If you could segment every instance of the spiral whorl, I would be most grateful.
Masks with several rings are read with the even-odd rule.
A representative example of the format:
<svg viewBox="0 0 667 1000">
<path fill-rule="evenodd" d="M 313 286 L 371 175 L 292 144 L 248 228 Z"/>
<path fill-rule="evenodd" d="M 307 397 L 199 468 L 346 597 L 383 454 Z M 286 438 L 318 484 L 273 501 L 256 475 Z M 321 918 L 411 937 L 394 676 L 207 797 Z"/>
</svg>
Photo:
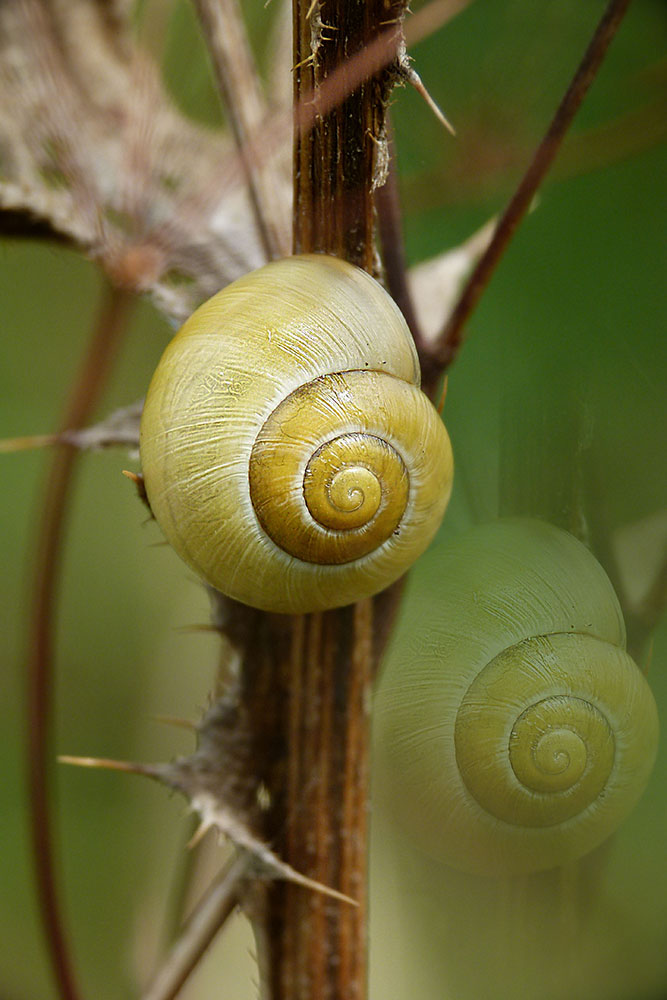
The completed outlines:
<svg viewBox="0 0 667 1000">
<path fill-rule="evenodd" d="M 636 667 L 621 649 L 590 636 L 564 633 L 534 637 L 507 649 L 486 666 L 472 682 L 460 704 L 455 725 L 456 756 L 463 783 L 479 805 L 504 822 L 527 827 L 550 827 L 573 817 L 592 805 L 606 786 L 613 771 L 617 738 L 623 746 L 631 736 L 632 720 L 626 717 L 624 701 L 625 686 Z M 489 778 L 485 765 L 491 755 L 510 764 Z M 596 691 L 604 677 L 604 691 Z"/>
<path fill-rule="evenodd" d="M 612 586 L 591 554 L 569 534 L 538 522 L 516 520 L 480 527 L 450 545 L 439 562 L 444 581 L 438 606 L 416 613 L 414 662 L 388 665 L 377 703 L 381 784 L 402 821 L 425 850 L 455 867 L 486 873 L 528 872 L 561 864 L 591 850 L 614 830 L 640 797 L 654 761 L 657 738 L 656 708 L 646 681 L 624 649 L 626 635 Z"/>
<path fill-rule="evenodd" d="M 211 585 L 240 601 L 273 611 L 300 612 L 344 605 L 376 592 L 400 576 L 431 541 L 441 519 L 451 491 L 452 457 L 448 436 L 436 411 L 421 391 L 416 353 L 407 326 L 391 298 L 368 274 L 334 258 L 314 255 L 275 262 L 227 287 L 195 313 L 168 347 L 152 381 L 142 418 L 141 455 L 147 493 L 154 514 L 173 547 Z"/>
<path fill-rule="evenodd" d="M 254 443 L 250 460 L 250 493 L 255 512 L 270 537 L 280 548 L 303 561 L 320 564 L 345 564 L 371 553 L 390 539 L 411 507 L 413 521 L 419 521 L 436 497 L 420 485 L 429 479 L 429 466 L 441 431 L 428 401 L 416 387 L 388 374 L 365 371 L 348 371 L 320 378 L 295 391 L 272 412 Z"/>
<path fill-rule="evenodd" d="M 387 538 L 400 521 L 407 502 L 409 486 L 409 477 L 399 453 L 379 437 L 366 433 L 355 432 L 333 438 L 321 445 L 308 462 L 303 479 L 303 493 L 308 510 L 318 524 L 333 531 L 351 531 L 365 527 L 377 517 L 382 508 L 387 513 L 388 529 L 382 533 Z M 355 555 L 347 554 L 331 561 L 347 561 Z M 361 547 L 358 554 L 366 554 Z"/>
</svg>

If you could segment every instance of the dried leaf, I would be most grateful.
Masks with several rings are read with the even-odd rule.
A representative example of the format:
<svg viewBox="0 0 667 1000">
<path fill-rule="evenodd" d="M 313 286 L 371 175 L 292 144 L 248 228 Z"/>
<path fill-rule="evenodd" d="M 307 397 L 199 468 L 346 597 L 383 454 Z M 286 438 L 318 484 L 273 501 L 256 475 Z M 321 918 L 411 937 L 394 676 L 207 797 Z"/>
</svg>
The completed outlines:
<svg viewBox="0 0 667 1000">
<path fill-rule="evenodd" d="M 228 282 L 265 262 L 255 228 L 239 159 L 228 138 L 191 123 L 173 107 L 153 62 L 133 41 L 123 5 L 108 6 L 87 0 L 71 0 L 64 4 L 43 5 L 36 0 L 6 0 L 0 6 L 0 151 L 0 207 L 12 212 L 13 233 L 32 235 L 35 226 L 61 235 L 105 268 L 117 284 L 151 294 L 160 310 L 179 321 Z M 289 182 L 285 177 L 284 195 L 289 200 Z"/>
</svg>

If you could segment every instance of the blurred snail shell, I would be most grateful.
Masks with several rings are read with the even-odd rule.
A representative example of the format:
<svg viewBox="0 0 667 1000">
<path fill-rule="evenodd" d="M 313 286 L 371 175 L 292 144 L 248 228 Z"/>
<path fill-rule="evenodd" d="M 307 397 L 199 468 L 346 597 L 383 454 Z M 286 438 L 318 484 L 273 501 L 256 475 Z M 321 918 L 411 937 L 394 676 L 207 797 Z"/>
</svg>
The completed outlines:
<svg viewBox="0 0 667 1000">
<path fill-rule="evenodd" d="M 390 296 L 365 272 L 336 258 L 320 255 L 289 258 L 269 264 L 228 286 L 195 311 L 166 349 L 148 390 L 141 426 L 141 465 L 151 509 L 171 545 L 199 575 L 218 590 L 244 603 L 271 611 L 298 613 L 345 605 L 377 592 L 401 576 L 428 545 L 439 526 L 451 489 L 453 466 L 450 441 L 436 410 L 421 391 L 417 355 L 407 325 Z"/>
<path fill-rule="evenodd" d="M 381 683 L 375 710 L 380 793 L 419 848 L 451 866 L 479 874 L 518 874 L 551 868 L 583 856 L 608 837 L 633 808 L 645 788 L 657 750 L 658 726 L 655 702 L 645 678 L 625 650 L 625 627 L 617 597 L 602 567 L 579 540 L 545 523 L 516 519 L 476 527 L 438 553 L 438 604 L 419 607 L 410 619 L 411 651 L 408 663 L 391 657 Z"/>
</svg>

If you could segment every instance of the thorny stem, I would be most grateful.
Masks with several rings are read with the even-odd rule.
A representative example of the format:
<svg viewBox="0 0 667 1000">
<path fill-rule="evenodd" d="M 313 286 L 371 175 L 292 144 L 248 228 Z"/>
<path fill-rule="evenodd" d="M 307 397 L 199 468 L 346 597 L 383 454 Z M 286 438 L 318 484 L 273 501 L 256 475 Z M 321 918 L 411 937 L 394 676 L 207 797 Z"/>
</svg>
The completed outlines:
<svg viewBox="0 0 667 1000">
<path fill-rule="evenodd" d="M 608 48 L 628 8 L 630 0 L 611 0 L 605 11 L 565 94 L 558 107 L 550 125 L 516 191 L 500 220 L 490 244 L 473 271 L 445 328 L 431 354 L 430 371 L 426 373 L 425 381 L 430 382 L 451 364 L 461 347 L 464 327 L 491 278 L 496 267 L 521 221 L 529 209 L 535 194 L 552 164 L 567 132 L 600 67 Z"/>
<path fill-rule="evenodd" d="M 292 9 L 301 11 L 300 34 L 295 36 L 294 94 L 295 173 L 294 226 L 294 253 L 305 247 L 337 253 L 367 269 L 374 270 L 352 246 L 355 234 L 371 233 L 370 209 L 366 203 L 362 205 L 366 214 L 355 223 L 354 174 L 367 172 L 374 156 L 384 156 L 384 110 L 378 122 L 373 123 L 367 106 L 363 117 L 359 118 L 358 96 L 365 91 L 369 97 L 379 82 L 404 77 L 406 67 L 405 44 L 419 41 L 446 23 L 468 6 L 471 0 L 433 0 L 409 20 L 403 31 L 403 16 L 408 4 L 402 0 L 388 0 L 381 11 L 379 3 L 363 3 L 353 0 L 347 6 L 340 1 L 324 4 L 295 0 Z M 347 163 L 339 164 L 340 179 L 348 186 L 347 204 L 334 206 L 326 197 L 326 172 L 321 176 L 317 173 L 318 163 L 339 155 L 347 158 Z M 350 149 L 328 145 L 337 141 L 326 124 L 338 116 L 341 140 L 346 134 L 346 122 L 350 123 L 353 131 L 360 121 L 366 121 L 367 133 L 360 137 L 355 158 Z M 300 191 L 307 192 L 309 184 L 322 185 L 321 219 L 310 219 L 308 209 L 301 206 Z M 354 40 L 355 22 L 365 19 L 366 27 L 373 25 L 373 29 L 346 47 L 348 25 Z M 261 142 L 270 148 L 284 129 L 280 123 L 262 133 Z M 379 160 L 370 168 L 374 186 L 382 185 L 385 164 Z M 375 90 L 375 108 L 383 107 L 383 97 Z M 350 245 L 345 250 L 339 244 L 343 230 Z M 340 7 L 349 12 L 349 22 L 339 19 Z M 335 206 L 342 215 L 340 219 L 330 214 Z M 317 160 L 316 150 L 322 154 L 323 160 Z"/>
<path fill-rule="evenodd" d="M 390 4 L 332 1 L 321 7 L 303 0 L 294 0 L 294 95 L 295 119 L 294 180 L 294 252 L 323 251 L 335 254 L 373 273 L 376 269 L 374 237 L 374 189 L 385 180 L 386 159 L 385 105 L 393 80 L 387 65 L 395 58 L 402 41 L 403 4 L 394 0 Z"/>
<path fill-rule="evenodd" d="M 80 996 L 73 971 L 70 951 L 60 906 L 56 877 L 49 797 L 49 776 L 52 758 L 51 734 L 51 718 L 53 658 L 53 638 L 56 614 L 55 602 L 60 570 L 65 523 L 77 457 L 75 447 L 66 446 L 58 449 L 52 458 L 44 496 L 38 538 L 29 617 L 29 644 L 27 656 L 27 735 L 29 822 L 40 912 L 59 993 L 62 1000 L 77 1000 Z M 107 285 L 104 291 L 88 352 L 73 382 L 61 423 L 62 429 L 79 428 L 88 421 L 106 384 L 113 360 L 126 327 L 132 298 L 130 293 Z"/>
<path fill-rule="evenodd" d="M 253 886 L 247 904 L 255 925 L 264 994 L 274 1000 L 361 1000 L 366 996 L 367 849 L 370 691 L 375 662 L 373 601 L 367 600 L 351 607 L 319 614 L 288 617 L 245 611 L 235 615 L 233 641 L 242 643 L 243 662 L 241 699 L 249 730 L 255 781 L 264 784 L 270 805 L 263 818 L 262 836 L 283 860 L 304 875 L 353 897 L 359 906 L 333 900 L 284 881 Z M 342 62 L 363 56 L 388 21 L 398 42 L 403 2 L 331 0 L 325 6 L 294 0 L 295 66 L 294 251 L 333 253 L 375 272 L 374 188 L 386 149 L 384 116 L 393 78 L 392 71 L 366 68 L 352 85 L 342 72 Z M 338 75 L 343 91 L 336 102 L 319 105 L 319 88 Z M 307 127 L 300 112 L 305 106 L 314 112 Z"/>
<path fill-rule="evenodd" d="M 251 129 L 249 118 L 245 122 L 245 140 L 234 156 L 226 159 L 225 168 L 230 177 L 247 176 L 246 163 L 256 170 L 265 166 L 268 160 L 279 152 L 292 128 L 296 136 L 306 136 L 316 123 L 341 104 L 366 81 L 380 77 L 390 65 L 397 77 L 406 77 L 405 44 L 414 44 L 433 33 L 451 20 L 470 4 L 472 0 L 432 0 L 408 20 L 403 31 L 393 12 L 394 7 L 406 8 L 408 3 L 388 0 L 385 14 L 376 22 L 378 30 L 360 49 L 344 51 L 331 70 L 318 80 L 316 90 L 311 86 L 300 86 L 299 95 L 291 114 L 275 113 L 274 109 Z M 324 50 L 335 41 L 328 29 L 334 22 L 330 2 L 324 12 L 324 5 L 312 1 L 302 5 L 304 13 L 310 15 L 309 25 L 313 24 L 313 39 L 319 34 Z M 302 59 L 294 59 L 294 81 L 307 74 L 312 64 L 309 53 Z M 203 26 L 209 37 L 213 32 L 202 15 Z M 349 6 L 358 10 L 364 5 L 355 0 Z M 236 75 L 236 87 L 241 87 L 243 77 Z M 304 33 L 304 44 L 309 45 L 309 31 Z M 219 78 L 218 83 L 225 94 L 225 83 Z M 261 203 L 256 206 L 267 219 Z M 214 6 L 214 0 L 206 0 L 208 6 Z M 213 52 L 211 38 L 207 41 Z"/>
<path fill-rule="evenodd" d="M 377 22 L 378 30 L 358 52 L 347 51 L 331 71 L 318 80 L 316 85 L 301 90 L 300 98 L 295 107 L 294 122 L 296 135 L 304 135 L 312 128 L 318 117 L 324 115 L 336 107 L 365 81 L 377 76 L 398 60 L 393 69 L 403 78 L 406 68 L 405 45 L 412 45 L 427 37 L 450 21 L 470 4 L 472 0 L 432 0 L 405 22 L 397 21 L 392 8 L 397 6 L 396 0 L 388 0 L 387 10 L 383 19 Z M 317 9 L 320 5 L 311 3 L 309 8 Z M 326 15 L 327 22 L 332 20 L 328 9 Z M 401 9 L 407 9 L 407 4 L 401 4 Z M 297 61 L 295 72 L 300 68 Z"/>
<path fill-rule="evenodd" d="M 263 834 L 281 858 L 304 874 L 353 898 L 359 906 L 337 901 L 282 880 L 255 886 L 247 904 L 254 921 L 264 994 L 272 1000 L 339 1000 L 366 997 L 366 870 L 369 718 L 371 677 L 373 665 L 373 603 L 369 600 L 337 611 L 293 617 L 249 614 L 243 699 L 249 724 L 253 727 L 255 774 L 269 792 L 271 804 Z"/>
</svg>

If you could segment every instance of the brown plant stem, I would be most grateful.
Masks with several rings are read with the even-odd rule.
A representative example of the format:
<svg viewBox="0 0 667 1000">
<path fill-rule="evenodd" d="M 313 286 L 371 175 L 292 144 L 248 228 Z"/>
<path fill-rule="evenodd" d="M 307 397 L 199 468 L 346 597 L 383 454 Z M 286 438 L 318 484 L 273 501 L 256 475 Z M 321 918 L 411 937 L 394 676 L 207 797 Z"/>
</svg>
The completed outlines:
<svg viewBox="0 0 667 1000">
<path fill-rule="evenodd" d="M 401 44 L 404 4 L 395 0 L 390 3 L 335 0 L 322 8 L 305 0 L 294 0 L 294 96 L 295 118 L 294 179 L 294 252 L 325 251 L 342 257 L 372 273 L 376 272 L 374 234 L 374 188 L 384 180 L 386 149 L 385 105 L 392 83 L 392 63 Z M 330 88 L 335 99 L 320 103 L 325 92 L 328 99 Z"/>
<path fill-rule="evenodd" d="M 399 59 L 401 79 L 406 77 L 406 63 L 404 59 L 404 45 L 412 45 L 427 37 L 446 24 L 465 9 L 473 0 L 432 0 L 404 23 L 396 18 L 397 0 L 390 0 L 384 20 L 377 22 L 379 28 L 361 49 L 347 51 L 332 69 L 309 87 L 301 88 L 299 101 L 295 104 L 293 116 L 295 135 L 305 135 L 314 125 L 318 117 L 341 105 L 342 101 L 366 81 L 379 76 Z M 267 134 L 263 132 L 261 139 L 265 146 L 268 137 L 270 146 L 284 133 L 284 127 L 279 120 Z M 327 24 L 333 20 L 327 10 Z M 301 67 L 297 61 L 295 67 L 295 75 Z M 401 9 L 407 9 L 407 4 L 400 4 Z M 304 5 L 308 10 L 316 4 Z M 303 40 L 307 46 L 309 40 L 305 36 Z M 362 6 L 355 1 L 351 6 Z"/>
<path fill-rule="evenodd" d="M 546 133 L 516 191 L 499 221 L 492 240 L 473 271 L 445 328 L 432 350 L 432 360 L 424 381 L 431 382 L 453 362 L 462 344 L 464 327 L 490 280 L 494 271 L 521 221 L 529 209 L 535 195 L 554 160 L 569 128 L 600 67 L 608 48 L 628 8 L 630 0 L 610 0 L 567 90 L 558 107 Z"/>
<path fill-rule="evenodd" d="M 27 754 L 30 833 L 40 912 L 57 987 L 62 1000 L 79 1000 L 80 994 L 76 981 L 59 899 L 51 821 L 49 777 L 52 759 L 51 705 L 53 698 L 53 651 L 57 593 L 68 504 L 78 453 L 74 447 L 64 446 L 55 452 L 49 470 L 40 519 L 28 623 L 29 643 L 27 655 Z M 106 285 L 87 353 L 72 385 L 61 423 L 62 429 L 79 428 L 89 420 L 105 385 L 122 335 L 126 328 L 132 296 L 128 292 Z"/>
<path fill-rule="evenodd" d="M 350 607 L 325 613 L 291 617 L 258 615 L 254 623 L 249 612 L 243 697 L 250 726 L 254 727 L 254 760 L 261 763 L 257 776 L 269 792 L 271 804 L 263 834 L 280 858 L 306 876 L 351 896 L 359 905 L 336 901 L 283 880 L 256 886 L 249 913 L 255 917 L 260 964 L 267 996 L 272 1000 L 361 999 L 366 996 L 367 840 L 367 807 L 369 764 L 369 714 L 373 664 L 373 603 L 369 600 Z"/>
<path fill-rule="evenodd" d="M 266 995 L 274 1000 L 362 1000 L 367 994 L 367 843 L 369 760 L 369 715 L 372 678 L 376 660 L 374 643 L 374 601 L 368 600 L 347 608 L 316 614 L 288 617 L 246 611 L 236 615 L 230 640 L 243 648 L 242 700 L 257 769 L 255 779 L 265 787 L 270 807 L 264 812 L 262 837 L 283 860 L 304 875 L 353 897 L 357 907 L 281 880 L 255 886 L 249 904 L 256 927 L 261 972 Z M 375 273 L 374 187 L 383 170 L 386 104 L 393 80 L 392 69 L 368 70 L 351 87 L 344 84 L 340 100 L 318 110 L 318 91 L 332 75 L 340 75 L 344 61 L 360 55 L 389 24 L 400 37 L 403 2 L 332 0 L 321 7 L 304 0 L 293 3 L 295 51 L 294 251 L 321 251 L 337 255 Z M 298 114 L 307 94 L 315 111 L 307 128 Z"/>
</svg>

